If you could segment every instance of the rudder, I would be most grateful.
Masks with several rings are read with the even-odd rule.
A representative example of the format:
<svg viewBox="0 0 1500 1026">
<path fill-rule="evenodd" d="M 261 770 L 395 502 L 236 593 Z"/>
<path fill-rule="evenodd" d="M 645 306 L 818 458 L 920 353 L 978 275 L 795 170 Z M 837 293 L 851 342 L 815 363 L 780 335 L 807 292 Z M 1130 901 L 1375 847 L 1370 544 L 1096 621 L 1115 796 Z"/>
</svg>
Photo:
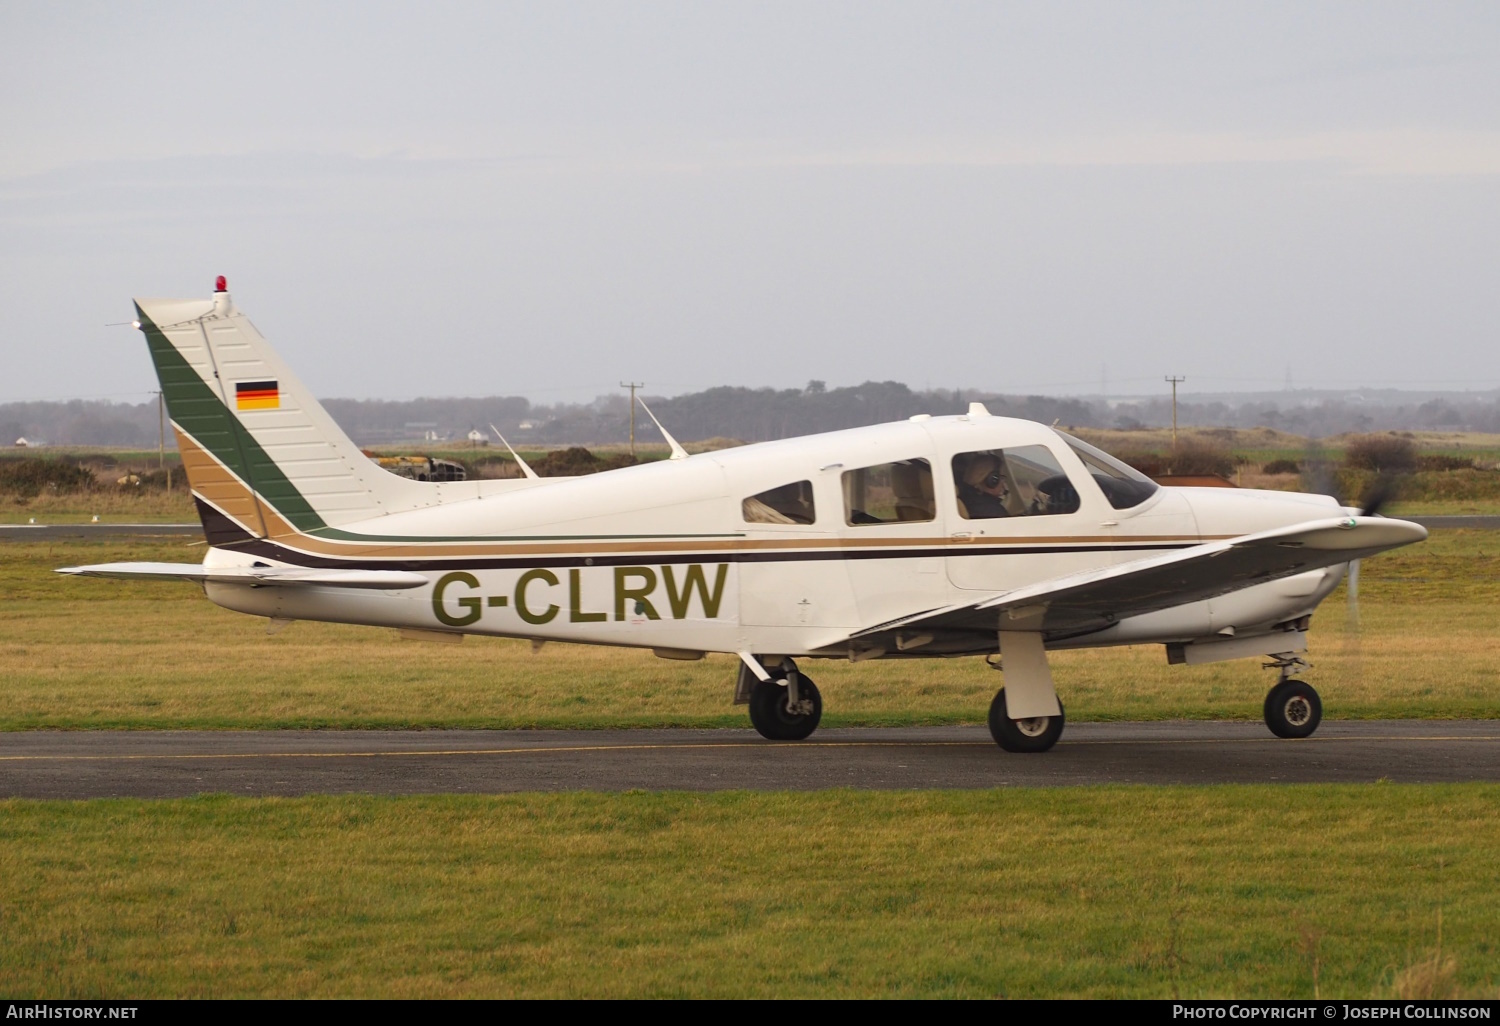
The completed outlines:
<svg viewBox="0 0 1500 1026">
<path fill-rule="evenodd" d="M 152 356 L 188 478 L 211 538 L 235 531 L 221 519 L 254 536 L 269 537 L 333 527 L 442 501 L 439 488 L 390 475 L 365 457 L 285 365 L 246 317 L 235 309 L 221 278 L 213 300 L 137 300 L 138 321 Z"/>
</svg>

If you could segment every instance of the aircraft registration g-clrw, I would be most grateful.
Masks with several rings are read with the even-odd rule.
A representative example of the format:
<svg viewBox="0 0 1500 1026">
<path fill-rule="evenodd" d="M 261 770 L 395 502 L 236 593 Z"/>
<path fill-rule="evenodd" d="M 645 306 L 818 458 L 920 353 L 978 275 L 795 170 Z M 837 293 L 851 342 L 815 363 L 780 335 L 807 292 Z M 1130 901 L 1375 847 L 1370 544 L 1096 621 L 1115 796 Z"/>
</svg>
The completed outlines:
<svg viewBox="0 0 1500 1026">
<path fill-rule="evenodd" d="M 395 476 L 364 456 L 232 303 L 222 278 L 209 300 L 138 300 L 137 309 L 209 546 L 202 564 L 123 563 L 67 568 L 71 575 L 194 580 L 220 606 L 284 623 L 298 619 L 652 649 L 663 658 L 695 659 L 710 651 L 739 655 L 734 695 L 765 738 L 796 741 L 813 733 L 823 712 L 820 692 L 796 660 L 986 656 L 1004 675 L 988 719 L 994 738 L 1006 751 L 1044 752 L 1058 740 L 1065 719 L 1046 660 L 1049 649 L 1161 643 L 1174 664 L 1267 656 L 1281 677 L 1264 704 L 1267 725 L 1280 737 L 1307 737 L 1322 718 L 1318 694 L 1299 679 L 1310 616 L 1355 560 L 1427 537 L 1421 525 L 1363 514 L 1327 496 L 1235 489 L 1163 488 L 1097 448 L 1039 423 L 993 416 L 977 402 L 962 416 L 933 416 L 688 456 L 674 441 L 672 459 L 574 478 L 423 482 Z"/>
</svg>

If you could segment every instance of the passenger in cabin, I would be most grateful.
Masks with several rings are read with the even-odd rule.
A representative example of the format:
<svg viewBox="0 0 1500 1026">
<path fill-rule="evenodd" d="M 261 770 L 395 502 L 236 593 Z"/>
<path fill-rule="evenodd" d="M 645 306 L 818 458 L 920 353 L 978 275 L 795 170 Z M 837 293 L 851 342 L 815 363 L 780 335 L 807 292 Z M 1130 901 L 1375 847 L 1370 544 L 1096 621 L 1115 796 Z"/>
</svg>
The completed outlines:
<svg viewBox="0 0 1500 1026">
<path fill-rule="evenodd" d="M 1010 516 L 1006 505 L 1009 489 L 1001 459 L 998 455 L 989 453 L 975 453 L 970 456 L 966 463 L 955 468 L 956 491 L 961 513 L 968 519 L 983 519 Z"/>
</svg>

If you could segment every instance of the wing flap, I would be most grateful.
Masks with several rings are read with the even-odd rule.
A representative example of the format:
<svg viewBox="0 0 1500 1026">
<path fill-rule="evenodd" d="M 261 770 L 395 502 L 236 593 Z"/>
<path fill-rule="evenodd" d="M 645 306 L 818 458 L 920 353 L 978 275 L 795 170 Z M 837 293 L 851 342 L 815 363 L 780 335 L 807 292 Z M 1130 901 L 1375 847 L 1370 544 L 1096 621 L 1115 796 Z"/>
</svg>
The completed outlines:
<svg viewBox="0 0 1500 1026">
<path fill-rule="evenodd" d="M 1000 629 L 1054 633 L 1077 633 L 1100 629 L 1123 619 L 1218 596 L 1266 582 L 1362 558 L 1427 538 L 1427 529 L 1411 522 L 1386 518 L 1346 517 L 1316 521 L 1202 545 L 1105 568 L 1081 572 L 871 627 L 850 636 L 859 638 L 912 627 L 993 631 Z"/>
<path fill-rule="evenodd" d="M 284 587 L 313 586 L 385 590 L 401 590 L 419 587 L 430 583 L 425 576 L 414 572 L 382 570 L 347 570 L 292 567 L 207 567 L 200 564 L 185 564 L 150 562 L 126 562 L 62 568 L 55 572 L 71 575 L 117 579 L 187 580 L 191 581 Z"/>
</svg>

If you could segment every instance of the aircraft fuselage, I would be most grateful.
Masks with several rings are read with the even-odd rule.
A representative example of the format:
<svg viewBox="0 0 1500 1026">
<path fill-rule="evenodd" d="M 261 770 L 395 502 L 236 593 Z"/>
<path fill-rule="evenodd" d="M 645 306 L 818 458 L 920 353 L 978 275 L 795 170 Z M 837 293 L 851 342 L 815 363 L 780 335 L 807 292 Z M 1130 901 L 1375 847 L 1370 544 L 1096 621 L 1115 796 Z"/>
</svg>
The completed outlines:
<svg viewBox="0 0 1500 1026">
<path fill-rule="evenodd" d="M 502 482 L 508 490 L 486 495 L 480 482 L 473 497 L 340 526 L 351 540 L 285 533 L 231 540 L 211 550 L 206 565 L 319 565 L 414 570 L 429 577 L 432 587 L 356 594 L 332 588 L 273 589 L 210 582 L 207 595 L 224 607 L 263 616 L 650 648 L 679 653 L 748 651 L 847 657 L 850 632 L 911 613 L 1190 546 L 1339 514 L 1331 497 L 1225 488 L 1160 488 L 1132 507 L 1115 508 L 1063 435 L 1039 424 L 985 415 L 923 419 L 753 445 L 572 479 Z M 1120 621 L 1108 629 L 1048 640 L 1049 648 L 1176 641 L 1263 632 L 1306 615 L 1339 583 L 1341 565 Z M 1038 466 L 1051 457 L 1074 491 L 1058 509 L 980 517 L 964 507 L 959 476 L 969 453 L 1020 452 Z M 851 474 L 869 467 L 915 467 L 930 479 L 930 493 L 918 491 L 899 517 L 863 519 L 851 505 Z M 960 633 L 853 651 L 853 656 L 921 656 L 993 650 L 994 638 Z M 802 485 L 811 523 L 749 521 L 746 499 Z M 885 500 L 901 499 L 887 483 Z"/>
</svg>

